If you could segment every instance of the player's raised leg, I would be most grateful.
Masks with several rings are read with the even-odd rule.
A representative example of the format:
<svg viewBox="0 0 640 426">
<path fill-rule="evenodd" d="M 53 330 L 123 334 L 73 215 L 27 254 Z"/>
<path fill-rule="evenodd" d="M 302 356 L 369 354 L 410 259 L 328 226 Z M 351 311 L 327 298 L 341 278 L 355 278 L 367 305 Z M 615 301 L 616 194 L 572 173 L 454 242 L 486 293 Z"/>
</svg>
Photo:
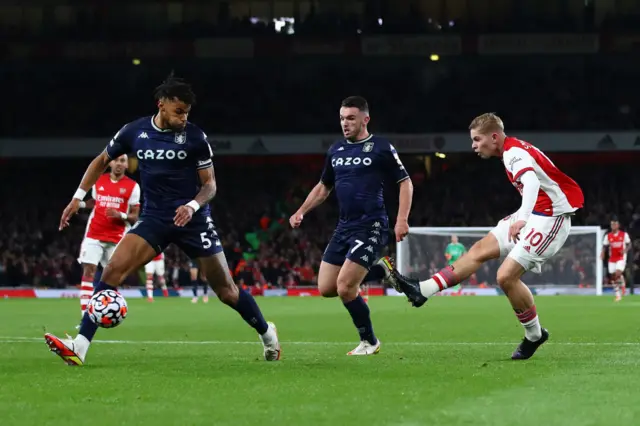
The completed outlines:
<svg viewBox="0 0 640 426">
<path fill-rule="evenodd" d="M 482 239 L 478 241 L 463 255 L 451 265 L 446 267 L 427 280 L 421 282 L 417 279 L 406 277 L 399 273 L 388 259 L 381 263 L 391 275 L 390 282 L 397 290 L 403 292 L 414 307 L 420 307 L 432 296 L 438 292 L 456 285 L 465 280 L 478 270 L 484 262 L 500 257 L 501 248 L 497 238 L 493 233 L 489 233 Z"/>
<path fill-rule="evenodd" d="M 244 290 L 239 288 L 232 279 L 224 253 L 220 251 L 216 254 L 206 257 L 198 258 L 198 263 L 205 276 L 215 293 L 221 301 L 232 308 L 237 311 L 240 315 L 259 335 L 264 347 L 264 358 L 268 361 L 275 361 L 280 359 L 281 349 L 275 324 L 266 321 L 263 316 L 261 311 L 252 295 Z"/>
<path fill-rule="evenodd" d="M 126 277 L 150 261 L 156 255 L 156 251 L 144 238 L 132 232 L 139 231 L 150 231 L 144 227 L 145 223 L 140 222 L 141 226 L 128 233 L 118 245 L 102 275 L 102 279 L 94 289 L 94 293 L 108 289 L 114 289 L 123 282 Z M 97 330 L 98 326 L 90 320 L 89 315 L 84 314 L 79 333 L 74 339 L 69 338 L 63 339 L 49 333 L 45 334 L 45 340 L 51 351 L 59 355 L 68 365 L 82 365 L 84 361 L 91 342 Z"/>
<path fill-rule="evenodd" d="M 360 285 L 364 280 L 368 272 L 367 268 L 349 259 L 347 259 L 343 265 L 337 278 L 337 292 L 343 303 L 350 315 L 360 337 L 360 344 L 354 349 L 347 354 L 350 355 L 368 355 L 377 354 L 380 349 L 380 341 L 375 336 L 370 315 L 370 310 L 367 304 L 359 292 Z"/>
</svg>

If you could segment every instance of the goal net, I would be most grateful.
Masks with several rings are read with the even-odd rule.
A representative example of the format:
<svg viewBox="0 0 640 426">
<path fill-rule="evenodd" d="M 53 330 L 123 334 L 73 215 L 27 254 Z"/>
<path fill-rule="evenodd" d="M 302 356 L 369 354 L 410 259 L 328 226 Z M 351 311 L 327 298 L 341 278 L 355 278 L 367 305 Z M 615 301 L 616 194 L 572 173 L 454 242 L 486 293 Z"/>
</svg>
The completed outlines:
<svg viewBox="0 0 640 426">
<path fill-rule="evenodd" d="M 572 227 L 569 237 L 561 250 L 543 265 L 541 274 L 527 272 L 523 277 L 523 281 L 538 294 L 602 294 L 603 278 L 603 263 L 600 259 L 604 231 L 596 226 Z M 456 236 L 467 251 L 474 243 L 484 237 L 492 228 L 486 227 L 412 227 L 406 239 L 398 244 L 396 250 L 396 262 L 399 271 L 403 274 L 423 280 L 428 278 L 447 264 L 445 253 L 448 244 L 452 242 L 452 236 Z M 476 288 L 496 288 L 496 274 L 501 261 L 493 260 L 485 264 L 469 279 L 462 283 L 462 287 L 477 286 Z"/>
</svg>

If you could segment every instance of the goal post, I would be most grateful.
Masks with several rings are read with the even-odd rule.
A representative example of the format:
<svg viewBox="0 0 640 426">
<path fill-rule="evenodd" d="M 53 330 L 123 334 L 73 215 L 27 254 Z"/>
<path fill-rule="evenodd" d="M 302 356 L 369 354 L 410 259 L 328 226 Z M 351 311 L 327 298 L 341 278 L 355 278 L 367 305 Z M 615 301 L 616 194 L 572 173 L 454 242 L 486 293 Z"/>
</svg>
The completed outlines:
<svg viewBox="0 0 640 426">
<path fill-rule="evenodd" d="M 538 294 L 591 294 L 602 295 L 603 291 L 604 268 L 601 260 L 602 242 L 605 231 L 597 226 L 573 226 L 569 236 L 562 249 L 551 259 L 544 264 L 541 275 L 529 272 L 524 275 L 523 280 L 529 287 L 536 289 Z M 454 235 L 467 250 L 490 231 L 493 227 L 411 227 L 408 236 L 396 245 L 396 262 L 399 271 L 403 274 L 424 280 L 446 265 L 445 250 Z M 493 260 L 483 265 L 471 279 L 462 284 L 496 287 L 495 277 L 501 261 Z"/>
</svg>

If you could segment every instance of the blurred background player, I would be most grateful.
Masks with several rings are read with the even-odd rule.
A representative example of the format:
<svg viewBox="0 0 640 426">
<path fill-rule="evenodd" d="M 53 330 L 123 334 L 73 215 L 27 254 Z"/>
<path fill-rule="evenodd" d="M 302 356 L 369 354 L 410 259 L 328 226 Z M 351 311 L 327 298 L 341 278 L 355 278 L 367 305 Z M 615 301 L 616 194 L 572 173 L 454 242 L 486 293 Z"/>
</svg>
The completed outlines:
<svg viewBox="0 0 640 426">
<path fill-rule="evenodd" d="M 80 203 L 88 191 L 96 182 L 111 160 L 129 152 L 135 152 L 139 162 L 140 177 L 145 193 L 144 209 L 138 221 L 119 243 L 110 259 L 94 292 L 116 288 L 133 272 L 138 270 L 173 243 L 200 266 L 219 299 L 238 313 L 248 325 L 256 330 L 263 345 L 264 360 L 279 361 L 281 352 L 275 324 L 266 322 L 253 296 L 237 287 L 231 276 L 225 255 L 211 216 L 209 202 L 216 196 L 217 188 L 213 166 L 213 153 L 205 133 L 187 119 L 196 98 L 189 84 L 171 74 L 155 91 L 156 113 L 133 121 L 124 126 L 116 133 L 107 146 L 89 165 L 75 194 L 61 215 L 60 229 L 68 228 L 71 217 L 77 213 Z M 78 335 L 74 338 L 60 338 L 48 332 L 44 337 L 49 349 L 69 365 L 83 365 L 92 340 L 98 328 L 85 312 Z"/>
<path fill-rule="evenodd" d="M 191 262 L 190 269 L 190 275 L 193 294 L 192 303 L 197 303 L 199 299 L 198 292 L 198 288 L 202 286 L 203 294 L 202 299 L 203 303 L 208 303 L 209 300 L 208 295 L 209 285 L 195 262 Z"/>
<path fill-rule="evenodd" d="M 451 243 L 448 244 L 445 250 L 445 257 L 447 261 L 447 265 L 450 266 L 462 256 L 466 251 L 466 250 L 463 244 L 459 243 L 458 236 L 453 234 L 451 237 Z M 459 284 L 451 288 L 456 290 L 460 288 L 460 284 Z"/>
<path fill-rule="evenodd" d="M 166 273 L 165 264 L 165 257 L 164 253 L 160 253 L 151 261 L 145 265 L 147 298 L 149 302 L 153 302 L 154 278 L 156 279 L 159 286 L 162 289 L 163 297 L 168 297 L 169 295 L 167 287 L 165 273 Z"/>
<path fill-rule="evenodd" d="M 509 180 L 522 196 L 521 206 L 517 212 L 505 218 L 481 240 L 475 243 L 469 251 L 452 264 L 425 281 L 404 277 L 394 270 L 392 280 L 416 307 L 422 306 L 429 297 L 466 279 L 474 273 L 487 261 L 499 258 L 505 258 L 497 272 L 497 283 L 507 296 L 518 319 L 524 327 L 525 335 L 522 342 L 512 354 L 512 359 L 529 359 L 549 337 L 548 331 L 541 327 L 531 291 L 520 279 L 525 272 L 530 271 L 540 274 L 542 265 L 562 248 L 570 232 L 572 215 L 583 206 L 584 198 L 582 191 L 576 182 L 559 170 L 547 156 L 531 144 L 505 135 L 503 121 L 492 112 L 474 118 L 469 127 L 473 150 L 483 159 L 501 157 Z"/>
<path fill-rule="evenodd" d="M 347 355 L 373 355 L 380 351 L 380 343 L 373 331 L 369 308 L 359 292 L 361 283 L 385 279 L 386 269 L 375 261 L 387 243 L 389 226 L 384 200 L 383 191 L 385 184 L 399 185 L 399 206 L 395 230 L 396 240 L 401 241 L 408 233 L 408 221 L 413 191 L 412 183 L 393 145 L 386 139 L 370 134 L 367 127 L 370 120 L 368 103 L 363 97 L 353 96 L 347 98 L 341 103 L 340 120 L 344 138 L 331 146 L 328 152 L 320 182 L 311 191 L 301 207 L 290 219 L 291 227 L 296 228 L 300 226 L 305 215 L 326 200 L 334 187 L 339 207 L 339 221 L 334 233 L 324 253 L 318 276 L 318 288 L 323 297 L 340 297 L 359 333 L 361 343 Z"/>
<path fill-rule="evenodd" d="M 608 248 L 608 270 L 615 292 L 615 301 L 619 303 L 626 290 L 626 284 L 624 274 L 626 268 L 627 254 L 631 246 L 631 241 L 628 233 L 620 229 L 620 224 L 616 216 L 610 222 L 611 231 L 604 236 L 603 245 Z M 604 260 L 605 252 L 604 247 L 601 255 L 601 259 Z"/>
<path fill-rule="evenodd" d="M 106 266 L 114 251 L 127 229 L 138 220 L 140 208 L 140 188 L 137 182 L 125 175 L 128 165 L 128 159 L 126 153 L 109 162 L 110 172 L 101 175 L 92 188 L 92 199 L 78 204 L 80 208 L 93 208 L 88 220 L 84 238 L 81 245 L 78 261 L 82 266 L 82 280 L 80 294 L 81 316 L 85 312 L 87 304 L 93 293 L 97 265 Z"/>
</svg>

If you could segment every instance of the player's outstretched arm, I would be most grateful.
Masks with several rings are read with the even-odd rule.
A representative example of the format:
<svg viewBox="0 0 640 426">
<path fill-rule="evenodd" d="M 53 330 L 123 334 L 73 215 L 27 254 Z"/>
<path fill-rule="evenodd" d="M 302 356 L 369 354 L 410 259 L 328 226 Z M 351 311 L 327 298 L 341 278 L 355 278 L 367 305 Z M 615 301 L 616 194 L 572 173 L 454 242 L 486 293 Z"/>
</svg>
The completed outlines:
<svg viewBox="0 0 640 426">
<path fill-rule="evenodd" d="M 300 226 L 305 214 L 312 210 L 321 204 L 327 199 L 331 192 L 331 188 L 327 187 L 323 182 L 319 182 L 311 191 L 302 205 L 295 214 L 291 216 L 289 220 L 290 224 L 294 229 Z"/>
<path fill-rule="evenodd" d="M 68 226 L 70 218 L 75 214 L 76 214 L 80 207 L 80 203 L 83 199 L 88 191 L 92 188 L 100 176 L 106 169 L 109 163 L 110 159 L 106 151 L 104 151 L 92 161 L 88 167 L 76 192 L 71 201 L 64 210 L 61 217 L 59 228 L 61 230 Z"/>
<path fill-rule="evenodd" d="M 201 188 L 192 201 L 191 201 L 185 205 L 178 207 L 174 220 L 175 225 L 181 227 L 185 226 L 191 219 L 193 214 L 199 210 L 203 206 L 209 203 L 214 197 L 217 191 L 217 185 L 215 179 L 214 171 L 213 166 L 198 170 L 198 173 L 201 184 Z"/>
<path fill-rule="evenodd" d="M 399 205 L 395 228 L 396 242 L 400 242 L 405 238 L 409 231 L 408 218 L 411 210 L 413 191 L 413 185 L 410 178 L 406 178 L 399 183 Z"/>
</svg>

